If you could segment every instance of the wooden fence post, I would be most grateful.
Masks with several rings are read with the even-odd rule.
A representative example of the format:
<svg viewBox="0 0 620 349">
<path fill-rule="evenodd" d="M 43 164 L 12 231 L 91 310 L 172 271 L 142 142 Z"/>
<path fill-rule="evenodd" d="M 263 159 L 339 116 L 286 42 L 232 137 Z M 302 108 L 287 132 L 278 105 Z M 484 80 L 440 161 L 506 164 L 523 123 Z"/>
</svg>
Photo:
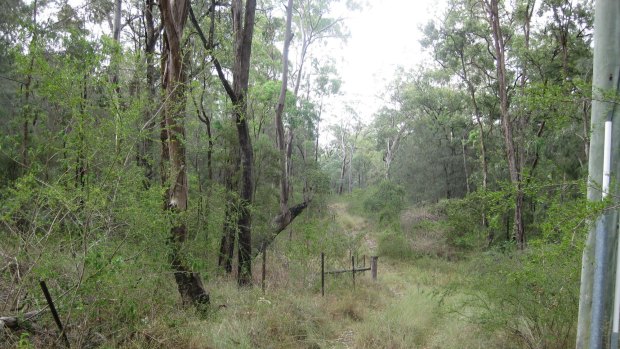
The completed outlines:
<svg viewBox="0 0 620 349">
<path fill-rule="evenodd" d="M 371 267 L 370 265 L 371 269 L 372 280 L 376 281 L 377 279 L 377 268 L 378 256 L 371 256 Z"/>
<path fill-rule="evenodd" d="M 325 277 L 324 264 L 324 252 L 321 252 L 321 293 L 323 298 L 324 296 L 324 281 Z"/>
</svg>

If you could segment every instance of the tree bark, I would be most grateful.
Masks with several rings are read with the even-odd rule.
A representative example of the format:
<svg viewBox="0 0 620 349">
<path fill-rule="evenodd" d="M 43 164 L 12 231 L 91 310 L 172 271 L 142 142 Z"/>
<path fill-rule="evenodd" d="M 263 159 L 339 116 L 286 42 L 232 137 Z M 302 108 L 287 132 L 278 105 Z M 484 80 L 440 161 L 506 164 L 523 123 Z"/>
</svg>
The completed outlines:
<svg viewBox="0 0 620 349">
<path fill-rule="evenodd" d="M 338 195 L 343 195 L 344 181 L 346 170 L 347 157 L 346 150 L 344 150 L 343 159 L 341 169 L 340 178 L 339 182 Z"/>
<path fill-rule="evenodd" d="M 186 76 L 182 56 L 181 40 L 188 13 L 189 2 L 185 0 L 161 0 L 159 4 L 165 31 L 164 37 L 163 60 L 163 79 L 162 84 L 165 95 L 162 129 L 162 151 L 168 153 L 161 160 L 166 162 L 163 167 L 162 178 L 167 179 L 165 209 L 179 214 L 187 211 L 188 199 L 188 184 L 184 142 L 185 134 L 183 122 L 185 103 L 185 92 Z M 209 297 L 198 274 L 191 271 L 184 259 L 181 249 L 187 237 L 187 228 L 181 217 L 175 217 L 172 222 L 171 235 L 169 240 L 171 249 L 169 258 L 174 271 L 174 275 L 182 300 L 184 304 L 192 303 L 196 305 L 209 303 Z"/>
<path fill-rule="evenodd" d="M 290 45 L 293 38 L 292 28 L 293 0 L 288 0 L 286 11 L 286 24 L 285 39 L 283 48 L 282 65 L 282 83 L 275 115 L 276 137 L 276 141 L 280 155 L 280 212 L 272 221 L 272 235 L 273 237 L 264 242 L 264 246 L 270 244 L 273 239 L 292 222 L 295 217 L 303 211 L 307 206 L 305 198 L 303 203 L 295 206 L 296 210 L 289 209 L 288 204 L 289 199 L 292 195 L 290 180 L 292 169 L 292 156 L 293 132 L 291 128 L 285 129 L 282 117 L 284 112 L 286 101 L 286 96 L 288 88 L 289 52 Z M 299 84 L 299 80 L 295 87 L 295 95 L 297 95 Z"/>
<path fill-rule="evenodd" d="M 405 126 L 401 126 L 393 140 L 388 138 L 386 150 L 386 154 L 384 159 L 385 165 L 385 179 L 388 180 L 390 179 L 390 170 L 392 162 L 395 156 L 400 144 L 401 139 L 403 138 L 406 127 Z"/>
<path fill-rule="evenodd" d="M 244 9 L 242 0 L 232 0 L 231 6 L 233 33 L 233 45 L 235 54 L 232 72 L 233 78 L 232 87 L 226 76 L 218 59 L 213 56 L 213 62 L 220 80 L 233 105 L 233 118 L 236 124 L 240 150 L 241 181 L 239 190 L 241 202 L 238 206 L 237 222 L 238 232 L 238 270 L 237 281 L 240 286 L 251 284 L 251 252 L 252 248 L 251 243 L 252 239 L 251 232 L 251 216 L 250 207 L 253 201 L 253 150 L 249 130 L 246 95 L 248 89 L 250 61 L 256 9 L 256 0 L 246 0 Z M 213 47 L 213 15 L 210 31 L 210 39 L 206 39 L 190 7 L 191 21 L 196 28 L 206 50 L 210 51 Z M 211 2 L 211 11 L 215 10 L 215 1 Z M 224 231 L 224 236 L 228 235 Z"/>
<path fill-rule="evenodd" d="M 466 147 L 466 140 L 464 135 L 463 138 L 461 142 L 462 147 L 463 165 L 464 174 L 465 178 L 466 190 L 466 194 L 469 195 L 470 193 L 469 175 L 468 170 L 467 162 Z"/>
<path fill-rule="evenodd" d="M 213 139 L 212 129 L 211 122 L 211 118 L 205 109 L 204 104 L 204 96 L 206 88 L 206 78 L 203 82 L 203 87 L 199 103 L 194 99 L 193 100 L 196 110 L 198 119 L 206 126 L 206 132 L 208 140 L 207 153 L 207 177 L 210 183 L 213 179 L 212 157 L 214 144 Z"/>
<path fill-rule="evenodd" d="M 240 168 L 240 158 L 238 154 L 238 145 L 234 144 L 231 148 L 233 149 L 229 160 L 229 165 L 225 172 L 225 185 L 227 192 L 227 198 L 223 230 L 220 246 L 220 250 L 218 258 L 218 266 L 224 269 L 225 273 L 229 274 L 232 273 L 232 267 L 235 243 L 237 235 L 237 208 L 239 204 L 238 197 L 233 193 L 239 186 L 237 174 Z"/>
<path fill-rule="evenodd" d="M 28 72 L 24 86 L 25 94 L 24 92 L 23 107 L 22 133 L 21 154 L 21 165 L 22 173 L 26 173 L 29 167 L 29 161 L 30 135 L 31 131 L 30 127 L 31 119 L 30 96 L 31 98 L 32 73 L 34 65 L 35 53 L 32 52 L 37 44 L 38 32 L 37 22 L 38 6 L 38 0 L 34 0 L 33 5 L 32 19 L 33 21 L 33 32 L 29 52 L 30 58 Z M 32 121 L 34 125 L 34 120 L 32 120 Z"/>
<path fill-rule="evenodd" d="M 289 136 L 285 138 L 285 133 L 284 124 L 282 119 L 285 107 L 286 98 L 288 83 L 288 69 L 289 63 L 288 59 L 290 43 L 293 37 L 291 32 L 291 28 L 293 4 L 293 0 L 288 0 L 286 11 L 286 27 L 282 61 L 282 83 L 275 115 L 276 137 L 276 141 L 280 155 L 280 213 L 286 221 L 290 221 L 288 205 L 289 191 L 289 158 L 287 148 L 291 147 L 293 133 L 289 130 L 288 132 Z"/>
<path fill-rule="evenodd" d="M 241 174 L 240 197 L 242 201 L 240 205 L 240 211 L 238 217 L 239 238 L 238 269 L 237 281 L 240 286 L 252 284 L 251 252 L 252 248 L 251 242 L 252 238 L 251 214 L 250 207 L 253 201 L 253 153 L 247 117 L 247 94 L 249 79 L 249 73 L 256 5 L 256 0 L 247 0 L 243 11 L 241 0 L 233 0 L 231 6 L 233 18 L 234 43 L 235 47 L 235 58 L 233 70 L 233 86 L 232 91 L 234 95 L 232 99 L 233 107 L 241 153 Z"/>
<path fill-rule="evenodd" d="M 155 49 L 161 28 L 155 28 L 153 13 L 155 4 L 153 0 L 146 0 L 144 9 L 145 35 L 145 46 L 144 50 L 146 65 L 146 78 L 149 103 L 145 107 L 143 113 L 143 128 L 138 145 L 137 164 L 144 169 L 144 187 L 149 188 L 155 176 L 155 172 L 153 168 L 153 133 L 155 126 L 154 105 L 156 105 L 156 70 L 154 61 Z"/>
<path fill-rule="evenodd" d="M 513 127 L 511 117 L 508 108 L 508 102 L 505 59 L 505 47 L 504 38 L 500 24 L 498 4 L 498 0 L 485 0 L 486 9 L 488 14 L 488 19 L 491 25 L 493 38 L 496 62 L 496 75 L 499 87 L 500 111 L 502 119 L 502 125 L 506 150 L 506 154 L 510 176 L 515 196 L 513 233 L 519 249 L 523 250 L 525 246 L 525 236 L 522 213 L 523 209 L 523 191 L 521 185 L 520 173 L 513 135 Z"/>
<path fill-rule="evenodd" d="M 292 207 L 284 214 L 280 213 L 272 220 L 271 225 L 271 229 L 269 233 L 262 236 L 257 240 L 254 244 L 255 249 L 253 249 L 252 258 L 256 257 L 259 251 L 258 247 L 263 246 L 268 247 L 278 235 L 280 233 L 285 230 L 288 225 L 300 214 L 308 207 L 309 201 L 305 201 Z"/>
<path fill-rule="evenodd" d="M 350 146 L 350 156 L 348 172 L 348 194 L 352 193 L 353 184 L 352 175 L 353 169 L 352 165 L 354 156 L 355 148 L 355 144 L 352 143 Z"/>
<path fill-rule="evenodd" d="M 122 0 L 115 0 L 114 11 L 113 35 L 113 40 L 117 42 L 118 43 L 120 43 L 121 20 L 121 18 Z"/>
</svg>

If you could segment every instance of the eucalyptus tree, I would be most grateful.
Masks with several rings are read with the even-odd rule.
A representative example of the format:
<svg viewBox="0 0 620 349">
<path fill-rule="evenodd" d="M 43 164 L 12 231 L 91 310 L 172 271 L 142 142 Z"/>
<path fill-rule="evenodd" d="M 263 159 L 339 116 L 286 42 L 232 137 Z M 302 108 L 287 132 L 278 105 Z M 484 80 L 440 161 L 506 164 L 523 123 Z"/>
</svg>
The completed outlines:
<svg viewBox="0 0 620 349">
<path fill-rule="evenodd" d="M 564 114 L 574 119 L 575 125 L 579 131 L 576 135 L 581 139 L 582 151 L 577 153 L 584 169 L 588 160 L 590 139 L 590 111 L 591 105 L 590 90 L 590 82 L 592 78 L 592 57 L 593 5 L 591 1 L 574 1 L 564 0 L 556 1 L 546 0 L 541 2 L 538 14 L 550 18 L 540 33 L 533 33 L 534 44 L 536 48 L 531 55 L 531 75 L 544 84 L 551 83 L 562 86 L 562 96 L 557 99 L 573 98 L 576 103 L 571 103 L 574 111 Z"/>
<path fill-rule="evenodd" d="M 469 182 L 468 171 L 470 160 L 462 141 L 463 137 L 472 131 L 471 119 L 466 118 L 465 107 L 466 95 L 432 71 L 422 71 L 418 76 L 404 80 L 401 84 L 399 95 L 400 105 L 398 112 L 406 115 L 400 127 L 406 130 L 408 137 L 402 139 L 401 150 L 394 156 L 390 178 L 397 183 L 407 183 L 406 187 L 410 189 L 409 193 L 416 201 L 460 197 L 465 196 Z M 385 132 L 394 139 L 396 130 L 388 127 Z"/>
<path fill-rule="evenodd" d="M 251 207 L 253 200 L 253 165 L 253 150 L 249 129 L 247 95 L 249 83 L 250 62 L 255 21 L 256 0 L 247 0 L 244 5 L 243 0 L 233 0 L 231 6 L 234 59 L 232 70 L 233 83 L 229 82 L 218 60 L 213 60 L 221 83 L 232 103 L 233 115 L 236 125 L 240 149 L 240 163 L 241 175 L 239 192 L 241 201 L 238 214 L 237 225 L 239 230 L 238 253 L 238 271 L 237 278 L 239 285 L 249 285 L 252 281 L 252 224 Z"/>
<path fill-rule="evenodd" d="M 308 85 L 308 92 L 312 91 L 315 95 L 314 98 L 316 106 L 316 120 L 314 120 L 314 136 L 315 140 L 314 151 L 314 156 L 315 162 L 318 162 L 318 158 L 319 146 L 318 142 L 320 133 L 320 123 L 325 101 L 329 96 L 337 95 L 340 91 L 342 83 L 337 70 L 333 61 L 323 64 L 318 60 L 313 60 L 312 64 L 314 80 L 314 88 L 310 88 L 310 82 Z M 307 94 L 306 99 L 310 98 Z"/>
<path fill-rule="evenodd" d="M 324 60 L 317 57 L 312 48 L 332 40 L 345 40 L 348 35 L 343 17 L 336 17 L 332 15 L 334 5 L 340 2 L 340 0 L 298 0 L 293 8 L 293 29 L 294 37 L 292 43 L 294 52 L 297 54 L 294 63 L 294 67 L 291 72 L 291 76 L 294 81 L 293 88 L 293 94 L 297 98 L 300 109 L 305 109 L 311 103 L 318 104 L 318 118 L 314 123 L 317 130 L 315 142 L 315 163 L 318 159 L 318 132 L 323 104 L 323 98 L 328 94 L 336 93 L 340 85 L 332 80 L 328 84 L 324 79 L 327 74 L 333 74 L 334 70 L 330 71 L 330 62 L 320 63 Z M 312 80 L 307 68 L 308 62 L 312 63 L 313 72 L 318 78 L 314 81 L 317 86 L 315 101 L 311 101 L 310 93 Z M 304 81 L 306 76 L 306 92 L 305 96 L 300 95 L 300 90 Z M 307 165 L 306 159 L 308 158 L 302 148 L 303 166 Z M 298 140 L 298 147 L 305 147 L 303 138 Z M 310 190 L 304 185 L 304 192 Z M 319 80 L 322 75 L 324 80 Z M 350 7 L 351 3 L 346 4 Z"/>
<path fill-rule="evenodd" d="M 390 180 L 390 169 L 403 140 L 412 133 L 412 123 L 416 115 L 416 110 L 412 103 L 408 103 L 405 91 L 408 87 L 407 77 L 403 79 L 399 78 L 391 84 L 390 106 L 384 107 L 378 111 L 374 117 L 374 121 L 373 126 L 376 130 L 377 144 L 383 152 L 384 172 L 384 179 Z M 399 74 L 407 75 L 402 70 Z"/>
<path fill-rule="evenodd" d="M 508 89 L 510 83 L 506 63 L 508 59 L 506 55 L 507 46 L 511 33 L 507 31 L 502 21 L 505 16 L 504 8 L 500 11 L 499 0 L 484 0 L 484 9 L 487 14 L 487 20 L 491 29 L 491 36 L 493 44 L 493 53 L 495 60 L 496 71 L 495 76 L 498 86 L 497 91 L 500 107 L 499 109 L 502 120 L 502 127 L 503 133 L 510 180 L 514 188 L 514 218 L 513 222 L 514 234 L 519 249 L 525 248 L 525 230 L 523 220 L 523 208 L 524 204 L 523 199 L 524 196 L 521 181 L 521 164 L 519 160 L 514 138 L 514 127 L 512 116 L 509 109 L 509 98 Z"/>
<path fill-rule="evenodd" d="M 155 62 L 156 58 L 156 48 L 159 41 L 163 23 L 157 21 L 157 7 L 154 0 L 144 0 L 144 5 L 142 9 L 142 15 L 144 23 L 144 60 L 146 67 L 146 80 L 147 98 L 152 103 L 147 103 L 144 108 L 142 122 L 142 127 L 145 131 L 141 133 L 137 148 L 137 164 L 144 169 L 146 187 L 150 186 L 155 174 L 153 167 L 154 158 L 153 153 L 153 133 L 155 126 L 155 116 L 158 103 L 154 103 L 157 101 L 156 84 L 157 71 Z"/>
<path fill-rule="evenodd" d="M 164 111 L 162 115 L 162 128 L 161 133 L 162 143 L 162 183 L 166 189 L 166 194 L 165 208 L 177 214 L 181 214 L 188 210 L 188 182 L 185 143 L 185 131 L 183 123 L 183 116 L 185 111 L 187 74 L 184 65 L 182 44 L 183 34 L 189 11 L 190 2 L 182 0 L 178 1 L 163 0 L 159 3 L 164 29 L 164 46 L 162 54 L 164 68 L 162 72 L 162 85 L 165 95 Z M 187 230 L 186 223 L 177 217 L 171 228 L 171 244 L 172 252 L 170 257 L 179 291 L 185 303 L 203 304 L 209 302 L 209 295 L 205 290 L 199 275 L 191 271 L 183 259 L 182 252 L 182 245 L 187 238 Z"/>
<path fill-rule="evenodd" d="M 293 142 L 293 132 L 290 127 L 285 134 L 283 116 L 287 92 L 289 69 L 289 49 L 291 41 L 293 38 L 291 29 L 293 13 L 293 0 L 289 0 L 286 9 L 286 29 L 284 39 L 284 44 L 282 58 L 282 82 L 275 114 L 276 137 L 276 141 L 280 155 L 280 213 L 272 220 L 272 235 L 274 237 L 288 226 L 297 215 L 301 213 L 308 203 L 305 199 L 301 204 L 289 209 L 288 201 L 290 193 L 291 161 Z M 266 241 L 263 246 L 267 243 Z"/>
<path fill-rule="evenodd" d="M 477 14 L 472 6 L 465 1 L 451 1 L 443 21 L 437 25 L 432 21 L 424 28 L 425 38 L 421 41 L 424 47 L 431 50 L 435 61 L 444 69 L 455 75 L 465 86 L 469 99 L 470 108 L 478 128 L 477 137 L 480 150 L 481 178 L 481 186 L 483 190 L 487 189 L 489 181 L 489 152 L 487 143 L 493 129 L 493 122 L 488 114 L 484 111 L 480 100 L 486 94 L 492 93 L 491 88 L 494 82 L 493 71 L 494 60 L 492 55 L 479 54 L 483 52 L 487 52 L 491 49 L 490 41 L 484 39 L 489 37 L 489 30 L 487 25 Z M 486 218 L 483 214 L 483 225 L 486 225 Z"/>
<path fill-rule="evenodd" d="M 345 39 L 348 35 L 344 27 L 344 18 L 340 17 L 334 18 L 330 17 L 330 12 L 333 4 L 339 2 L 339 0 L 322 0 L 318 1 L 308 0 L 299 0 L 294 8 L 294 17 L 295 31 L 300 40 L 297 44 L 298 56 L 297 60 L 297 65 L 294 71 L 295 78 L 294 89 L 294 96 L 298 95 L 304 73 L 304 67 L 308 58 L 311 54 L 310 49 L 312 45 L 318 44 L 332 38 Z"/>
<path fill-rule="evenodd" d="M 300 25 L 294 14 L 299 14 L 299 8 L 305 8 L 308 12 L 304 12 L 306 16 L 316 15 L 320 16 L 325 15 L 310 11 L 310 4 L 294 1 L 285 5 L 286 12 L 285 31 L 283 35 L 282 66 L 280 90 L 274 113 L 275 144 L 279 155 L 279 182 L 280 192 L 279 199 L 280 211 L 271 219 L 268 233 L 259 237 L 259 241 L 253 245 L 259 248 L 263 248 L 267 245 L 299 215 L 308 205 L 311 199 L 313 190 L 310 185 L 313 166 L 312 161 L 307 153 L 307 146 L 308 140 L 318 148 L 318 132 L 314 132 L 320 119 L 321 106 L 317 107 L 313 99 L 317 95 L 319 100 L 326 94 L 332 93 L 337 88 L 335 80 L 329 76 L 332 71 L 324 68 L 321 73 L 317 73 L 318 77 L 323 79 L 317 84 L 318 92 L 311 91 L 311 82 L 306 83 L 306 93 L 302 94 L 300 90 L 303 62 L 310 56 L 306 56 L 312 43 L 328 39 L 327 31 L 336 30 L 342 24 L 327 18 L 322 18 L 320 22 L 327 21 L 332 29 L 321 28 L 322 35 L 316 32 L 318 23 L 308 17 L 304 23 L 313 28 L 303 28 L 312 31 L 311 38 L 303 39 L 304 54 L 294 76 L 289 67 L 289 57 L 290 47 L 296 43 L 293 33 L 293 24 Z M 289 207 L 289 200 L 294 197 L 293 182 L 294 166 L 298 177 L 303 181 L 302 191 L 303 197 L 301 202 Z M 329 3 L 311 5 L 314 10 L 326 11 L 329 7 Z M 289 78 L 297 77 L 293 90 L 288 92 Z M 287 96 L 291 94 L 291 100 L 296 101 L 291 105 Z M 318 161 L 316 148 L 314 162 Z M 272 84 L 266 83 L 262 87 L 268 87 Z M 317 69 L 315 63 L 312 68 Z"/>
<path fill-rule="evenodd" d="M 30 99 L 32 91 L 32 71 L 38 43 L 37 41 L 39 37 L 39 29 L 37 23 L 37 16 L 39 13 L 38 1 L 34 0 L 32 8 L 32 34 L 30 43 L 28 48 L 30 57 L 26 79 L 23 85 L 24 89 L 23 102 L 22 140 L 21 147 L 21 166 L 24 174 L 28 171 L 29 163 L 30 133 L 31 135 L 30 124 L 33 122 L 31 113 Z"/>
</svg>

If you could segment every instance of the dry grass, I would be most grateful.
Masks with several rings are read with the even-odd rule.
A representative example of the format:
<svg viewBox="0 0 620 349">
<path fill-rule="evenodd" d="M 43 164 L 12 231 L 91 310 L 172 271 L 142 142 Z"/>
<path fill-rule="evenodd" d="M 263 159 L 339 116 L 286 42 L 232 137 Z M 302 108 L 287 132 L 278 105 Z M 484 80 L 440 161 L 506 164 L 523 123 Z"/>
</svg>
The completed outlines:
<svg viewBox="0 0 620 349">
<path fill-rule="evenodd" d="M 110 309 L 98 316 L 82 314 L 88 329 L 70 328 L 70 338 L 74 341 L 83 336 L 83 347 L 126 348 L 352 348 L 508 348 L 501 337 L 480 335 L 478 328 L 466 321 L 466 317 L 442 313 L 437 293 L 460 275 L 460 265 L 440 258 L 425 257 L 406 262 L 379 256 L 379 282 L 372 281 L 369 274 L 358 275 L 354 289 L 349 274 L 327 277 L 326 297 L 320 296 L 319 257 L 317 251 L 326 246 L 332 247 L 332 254 L 343 253 L 342 262 L 346 264 L 346 248 L 375 253 L 379 238 L 378 228 L 365 218 L 349 213 L 345 202 L 331 205 L 335 218 L 328 217 L 319 231 L 310 234 L 297 230 L 290 242 L 284 233 L 268 252 L 266 294 L 260 290 L 260 257 L 255 261 L 254 278 L 256 287 L 239 289 L 233 277 L 214 276 L 205 283 L 213 303 L 206 315 L 180 305 L 171 274 L 145 275 L 142 287 L 150 292 L 138 297 L 135 290 L 125 294 L 134 302 L 133 323 L 118 323 L 117 332 L 98 330 L 96 321 L 110 322 L 119 321 L 129 315 L 112 314 Z M 421 251 L 440 251 L 445 244 L 443 232 L 435 229 L 422 230 L 424 222 L 437 220 L 421 210 L 407 212 L 400 223 L 416 232 L 410 235 L 413 246 Z M 334 266 L 341 261 L 330 255 Z"/>
<path fill-rule="evenodd" d="M 442 223 L 442 218 L 432 213 L 426 207 L 414 207 L 406 210 L 401 214 L 400 221 L 401 229 L 405 235 L 413 253 L 418 256 L 425 256 L 436 257 L 450 260 L 454 260 L 457 256 L 457 252 L 448 242 L 447 232 L 446 228 Z"/>
</svg>

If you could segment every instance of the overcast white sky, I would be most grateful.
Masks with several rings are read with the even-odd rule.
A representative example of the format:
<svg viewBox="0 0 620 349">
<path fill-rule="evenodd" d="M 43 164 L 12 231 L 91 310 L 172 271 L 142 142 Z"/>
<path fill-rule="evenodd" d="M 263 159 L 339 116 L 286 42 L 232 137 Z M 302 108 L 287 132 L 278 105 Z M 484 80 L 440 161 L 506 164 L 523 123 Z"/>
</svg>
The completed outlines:
<svg viewBox="0 0 620 349">
<path fill-rule="evenodd" d="M 325 123 L 330 124 L 342 117 L 342 110 L 337 106 L 345 102 L 351 105 L 365 122 L 370 121 L 373 113 L 384 104 L 381 98 L 386 86 L 394 77 L 394 73 L 398 66 L 412 68 L 421 63 L 424 57 L 419 42 L 422 36 L 420 27 L 443 12 L 445 0 L 376 0 L 369 2 L 368 6 L 361 11 L 348 13 L 346 23 L 350 31 L 351 37 L 345 44 L 338 44 L 330 54 L 340 56 L 338 68 L 344 84 L 342 88 L 343 96 L 334 98 L 324 116 Z"/>
</svg>

